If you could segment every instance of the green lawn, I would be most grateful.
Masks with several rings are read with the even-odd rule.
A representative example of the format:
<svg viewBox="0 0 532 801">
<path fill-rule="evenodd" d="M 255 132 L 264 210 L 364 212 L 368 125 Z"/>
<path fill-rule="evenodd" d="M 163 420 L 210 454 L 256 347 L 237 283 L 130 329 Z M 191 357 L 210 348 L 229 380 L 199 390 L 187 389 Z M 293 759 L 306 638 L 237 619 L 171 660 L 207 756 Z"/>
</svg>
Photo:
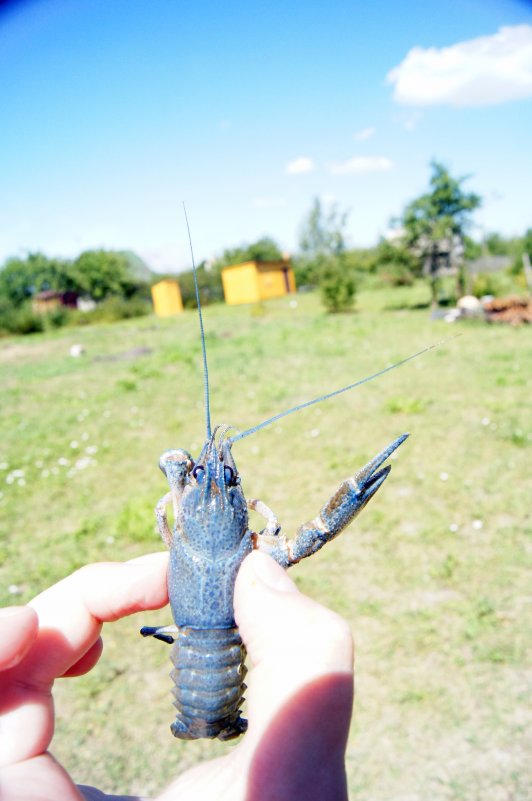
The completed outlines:
<svg viewBox="0 0 532 801">
<path fill-rule="evenodd" d="M 403 430 L 413 434 L 397 456 L 385 487 L 349 531 L 292 573 L 302 590 L 341 613 L 351 624 L 357 649 L 357 700 L 347 759 L 351 797 L 365 801 L 465 799 L 472 801 L 525 801 L 531 783 L 524 732 L 531 723 L 526 649 L 530 642 L 530 487 L 532 440 L 531 386 L 532 344 L 531 329 L 429 321 L 427 310 L 397 308 L 424 299 L 425 288 L 362 292 L 354 314 L 326 316 L 314 294 L 298 296 L 296 309 L 283 299 L 257 308 L 213 306 L 204 311 L 210 365 L 213 420 L 246 428 L 289 406 L 357 380 L 459 331 L 464 335 L 361 388 L 287 418 L 234 446 L 246 495 L 263 499 L 279 516 L 286 534 L 314 515 L 339 483 Z M 162 547 L 154 528 L 153 505 L 167 489 L 156 461 L 168 447 L 183 447 L 197 454 L 203 440 L 201 355 L 196 314 L 188 311 L 175 320 L 142 319 L 0 341 L 1 400 L 0 505 L 0 589 L 2 604 L 20 603 L 88 560 L 123 560 Z M 97 668 L 86 677 L 58 682 L 58 733 L 53 751 L 78 780 L 112 790 L 153 793 L 168 775 L 232 746 L 209 742 L 178 743 L 170 734 L 171 706 L 168 649 L 138 637 L 138 625 L 170 619 L 161 612 L 128 619 L 105 628 L 105 652 Z M 68 351 L 75 342 L 84 345 L 86 354 L 75 360 Z"/>
</svg>

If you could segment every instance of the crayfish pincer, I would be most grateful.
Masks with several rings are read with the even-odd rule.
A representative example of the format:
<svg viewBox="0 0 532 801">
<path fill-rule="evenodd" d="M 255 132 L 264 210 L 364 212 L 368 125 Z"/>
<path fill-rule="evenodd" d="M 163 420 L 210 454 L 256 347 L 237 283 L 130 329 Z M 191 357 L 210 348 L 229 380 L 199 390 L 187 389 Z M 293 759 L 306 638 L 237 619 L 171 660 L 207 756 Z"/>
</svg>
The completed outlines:
<svg viewBox="0 0 532 801">
<path fill-rule="evenodd" d="M 157 504 L 156 515 L 159 531 L 170 550 L 168 581 L 169 598 L 175 626 L 145 627 L 140 632 L 171 644 L 176 718 L 171 727 L 174 736 L 183 739 L 211 738 L 232 739 L 246 730 L 248 722 L 241 717 L 246 669 L 244 664 L 245 650 L 234 619 L 233 596 L 236 575 L 245 556 L 254 548 L 266 551 L 285 569 L 314 553 L 343 530 L 366 505 L 386 479 L 392 467 L 382 465 L 409 435 L 402 434 L 357 473 L 344 481 L 314 519 L 300 526 L 293 541 L 284 536 L 273 512 L 261 501 L 245 498 L 231 449 L 233 442 L 248 433 L 226 438 L 228 426 L 221 426 L 209 435 L 196 462 L 186 450 L 168 450 L 160 458 L 160 466 L 168 481 L 170 490 Z M 258 534 L 252 533 L 248 526 L 248 507 L 265 517 L 266 525 Z M 175 524 L 172 532 L 168 524 L 166 508 L 172 505 Z"/>
</svg>

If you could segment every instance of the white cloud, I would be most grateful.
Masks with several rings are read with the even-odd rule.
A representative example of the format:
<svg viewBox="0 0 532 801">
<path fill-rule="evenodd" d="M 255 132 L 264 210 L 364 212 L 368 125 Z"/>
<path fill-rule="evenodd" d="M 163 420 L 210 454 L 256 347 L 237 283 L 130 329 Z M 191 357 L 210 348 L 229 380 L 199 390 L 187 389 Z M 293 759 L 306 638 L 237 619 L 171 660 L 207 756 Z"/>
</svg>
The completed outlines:
<svg viewBox="0 0 532 801">
<path fill-rule="evenodd" d="M 313 171 L 315 167 L 314 161 L 310 158 L 302 156 L 292 161 L 287 164 L 285 168 L 285 172 L 289 174 L 300 174 Z"/>
<path fill-rule="evenodd" d="M 365 128 L 361 129 L 354 134 L 354 139 L 360 141 L 368 140 L 373 137 L 376 132 L 375 127 L 370 126 Z"/>
<path fill-rule="evenodd" d="M 263 197 L 259 198 L 255 198 L 253 201 L 253 206 L 257 208 L 273 208 L 287 205 L 286 204 L 286 199 L 281 197 Z"/>
<path fill-rule="evenodd" d="M 389 158 L 381 156 L 356 156 L 344 162 L 337 162 L 329 165 L 330 173 L 335 174 L 364 173 L 390 170 L 394 164 Z"/>
<path fill-rule="evenodd" d="M 415 47 L 408 52 L 404 60 L 387 74 L 387 82 L 394 85 L 394 100 L 401 104 L 423 106 L 427 105 L 446 104 L 459 107 L 492 105 L 532 96 L 532 25 L 502 26 L 497 33 L 465 41 L 442 49 Z"/>
</svg>

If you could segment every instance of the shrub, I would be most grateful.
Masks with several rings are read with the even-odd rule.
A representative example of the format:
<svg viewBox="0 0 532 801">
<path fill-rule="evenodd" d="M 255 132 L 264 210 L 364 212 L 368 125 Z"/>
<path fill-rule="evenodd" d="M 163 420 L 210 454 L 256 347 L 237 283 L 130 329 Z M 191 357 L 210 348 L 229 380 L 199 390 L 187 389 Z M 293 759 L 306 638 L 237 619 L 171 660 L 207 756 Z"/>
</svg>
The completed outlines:
<svg viewBox="0 0 532 801">
<path fill-rule="evenodd" d="M 410 269 L 403 263 L 399 262 L 389 262 L 379 268 L 378 273 L 379 277 L 383 283 L 393 287 L 404 286 L 411 286 L 414 282 L 414 275 Z"/>
<path fill-rule="evenodd" d="M 47 325 L 53 328 L 58 328 L 68 324 L 70 316 L 74 311 L 64 306 L 59 306 L 46 313 L 46 321 Z"/>
<path fill-rule="evenodd" d="M 112 322 L 146 315 L 151 313 L 152 309 L 151 304 L 139 297 L 134 297 L 127 299 L 117 296 L 110 296 L 99 304 L 94 311 L 85 313 L 87 320 L 91 322 Z"/>
<path fill-rule="evenodd" d="M 27 303 L 17 309 L 6 299 L 0 300 L 0 334 L 4 335 L 15 334 L 22 335 L 44 331 L 44 321 L 42 315 L 36 313 L 32 310 L 31 305 Z"/>
<path fill-rule="evenodd" d="M 486 295 L 492 295 L 496 296 L 501 294 L 501 278 L 497 274 L 487 273 L 479 273 L 474 276 L 472 284 L 472 294 L 479 298 Z"/>
<path fill-rule="evenodd" d="M 204 265 L 200 265 L 197 269 L 197 278 L 201 305 L 205 306 L 211 303 L 220 302 L 224 300 L 223 290 L 221 276 L 220 272 L 213 270 L 206 270 Z M 179 283 L 183 304 L 185 308 L 196 308 L 196 298 L 193 271 L 179 273 Z"/>
<path fill-rule="evenodd" d="M 322 267 L 320 278 L 320 287 L 323 303 L 328 312 L 333 313 L 344 312 L 353 308 L 356 290 L 356 286 L 354 278 L 351 272 L 344 267 L 341 259 L 330 258 Z"/>
</svg>

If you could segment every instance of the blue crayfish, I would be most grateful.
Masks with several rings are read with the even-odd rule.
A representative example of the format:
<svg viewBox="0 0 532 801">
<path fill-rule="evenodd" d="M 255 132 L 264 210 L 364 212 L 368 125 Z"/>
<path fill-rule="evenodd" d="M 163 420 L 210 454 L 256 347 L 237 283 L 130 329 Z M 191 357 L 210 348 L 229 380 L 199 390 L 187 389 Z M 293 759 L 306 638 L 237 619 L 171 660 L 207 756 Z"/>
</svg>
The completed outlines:
<svg viewBox="0 0 532 801">
<path fill-rule="evenodd" d="M 168 582 L 169 598 L 175 625 L 161 628 L 144 627 L 140 632 L 173 644 L 172 652 L 175 705 L 178 713 L 171 727 L 174 736 L 183 739 L 210 738 L 231 739 L 245 731 L 248 723 L 239 714 L 245 688 L 245 650 L 234 619 L 233 592 L 237 572 L 245 556 L 255 547 L 265 551 L 285 568 L 316 552 L 344 529 L 373 497 L 390 472 L 390 466 L 379 469 L 388 456 L 407 438 L 407 433 L 396 439 L 358 473 L 344 481 L 315 518 L 300 527 L 293 542 L 282 535 L 276 517 L 265 504 L 257 500 L 246 501 L 231 450 L 232 440 L 225 436 L 228 427 L 218 427 L 207 439 L 196 463 L 185 450 L 170 450 L 161 455 L 160 466 L 169 481 L 170 491 L 155 507 L 159 530 L 170 551 Z M 248 506 L 266 517 L 266 527 L 256 535 L 248 529 Z M 166 513 L 167 504 L 173 504 L 175 523 L 173 534 L 169 529 Z"/>
<path fill-rule="evenodd" d="M 283 412 L 248 430 L 228 438 L 229 426 L 219 426 L 211 431 L 206 353 L 200 302 L 196 280 L 196 291 L 203 352 L 206 426 L 206 440 L 196 462 L 186 450 L 169 450 L 162 455 L 159 464 L 169 483 L 170 491 L 157 504 L 156 515 L 159 532 L 170 550 L 168 592 L 175 626 L 145 627 L 140 632 L 173 645 L 172 654 L 176 720 L 170 725 L 174 736 L 183 739 L 212 738 L 230 740 L 247 730 L 247 721 L 241 717 L 245 673 L 245 650 L 234 619 L 233 594 L 236 576 L 243 559 L 254 547 L 265 551 L 285 569 L 314 553 L 336 536 L 359 514 L 387 478 L 391 467 L 382 465 L 409 435 L 403 433 L 356 474 L 344 481 L 315 518 L 301 526 L 293 540 L 284 537 L 274 513 L 261 501 L 245 499 L 238 471 L 231 450 L 233 443 L 286 415 L 350 389 L 402 364 L 436 346 L 431 346 L 365 379 Z M 248 507 L 266 518 L 266 527 L 257 534 L 250 531 L 248 525 Z M 172 505 L 175 524 L 172 532 L 168 524 L 166 509 Z"/>
</svg>

